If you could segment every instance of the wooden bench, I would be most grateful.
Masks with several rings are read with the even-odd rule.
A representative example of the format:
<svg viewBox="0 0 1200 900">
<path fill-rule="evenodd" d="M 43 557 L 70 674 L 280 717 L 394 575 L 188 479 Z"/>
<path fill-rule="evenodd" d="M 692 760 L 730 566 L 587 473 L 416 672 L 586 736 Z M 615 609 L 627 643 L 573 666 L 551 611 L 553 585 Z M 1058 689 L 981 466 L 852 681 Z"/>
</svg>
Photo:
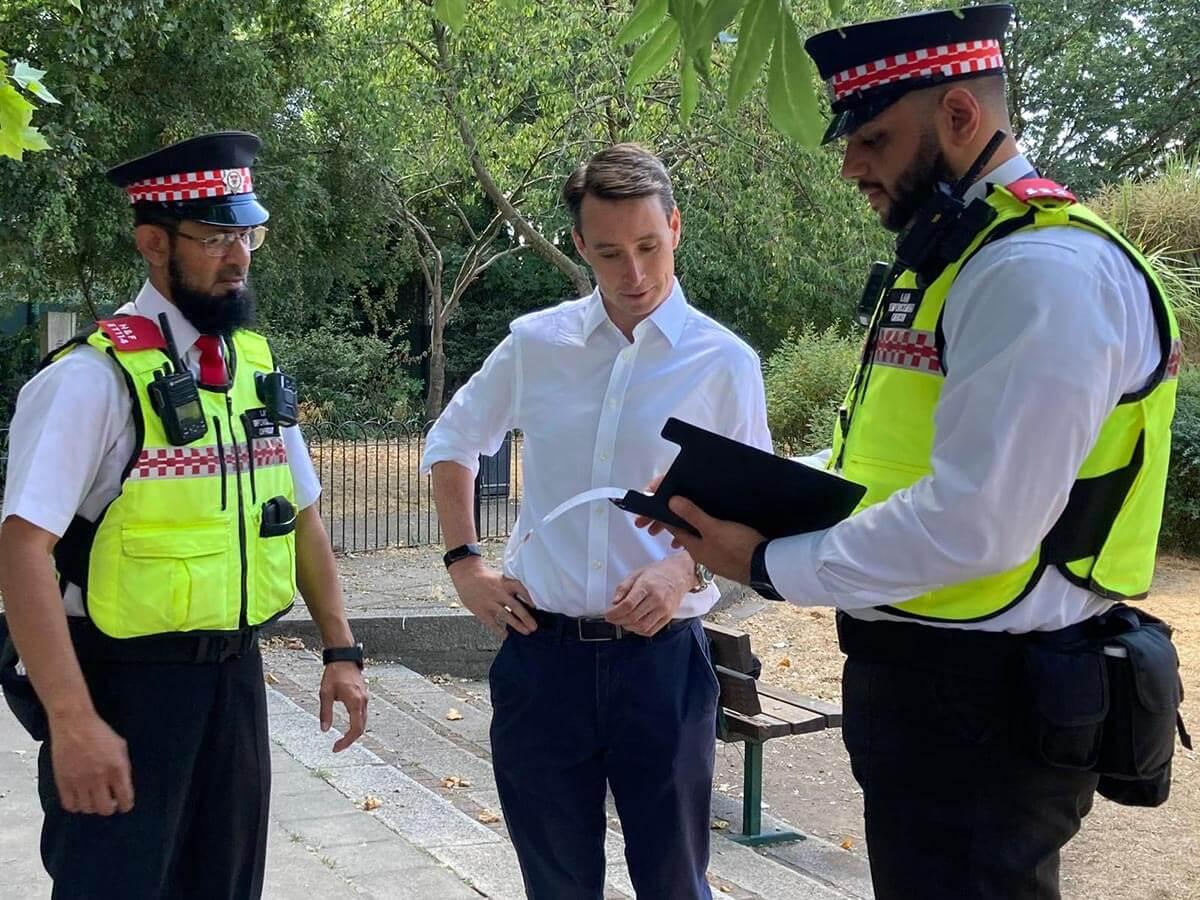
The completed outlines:
<svg viewBox="0 0 1200 900">
<path fill-rule="evenodd" d="M 751 650 L 749 635 L 723 626 L 705 622 L 703 627 L 709 640 L 712 659 L 720 687 L 718 727 L 718 738 L 724 742 L 745 742 L 743 785 L 743 817 L 741 833 L 732 840 L 752 846 L 800 839 L 802 835 L 789 831 L 762 834 L 762 800 L 763 744 L 770 739 L 840 727 L 842 718 L 840 706 L 823 701 L 799 696 L 756 681 L 756 661 Z"/>
</svg>

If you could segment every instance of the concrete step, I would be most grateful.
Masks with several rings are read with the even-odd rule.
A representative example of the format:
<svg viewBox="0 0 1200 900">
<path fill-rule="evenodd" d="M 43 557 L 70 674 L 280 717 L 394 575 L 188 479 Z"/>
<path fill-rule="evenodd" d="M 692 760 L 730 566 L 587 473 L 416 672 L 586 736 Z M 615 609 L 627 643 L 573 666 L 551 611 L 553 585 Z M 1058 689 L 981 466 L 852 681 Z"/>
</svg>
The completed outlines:
<svg viewBox="0 0 1200 900">
<path fill-rule="evenodd" d="M 485 685 L 456 683 L 440 685 L 400 664 L 373 662 L 366 671 L 372 696 L 370 725 L 353 761 L 307 759 L 307 763 L 323 766 L 332 783 L 351 792 L 362 787 L 363 754 L 369 754 L 430 793 L 474 824 L 484 810 L 499 815 L 500 807 L 491 768 L 488 735 L 491 714 Z M 715 831 L 709 874 L 716 896 L 745 900 L 864 898 L 872 897 L 866 864 L 831 844 L 812 838 L 760 852 L 733 842 L 724 832 Z M 401 832 L 492 897 L 522 897 L 516 858 L 500 821 L 488 829 L 496 840 L 465 840 L 453 847 L 424 841 L 413 827 Z M 314 653 L 273 649 L 266 656 L 280 699 L 314 711 L 322 665 Z M 613 897 L 632 897 L 634 893 L 624 864 L 622 835 L 610 800 L 607 850 L 609 883 L 606 891 Z M 736 823 L 741 821 L 740 803 L 722 794 L 714 793 L 714 816 Z M 794 830 L 791 826 L 764 814 L 764 830 Z M 463 787 L 444 787 L 443 780 L 453 777 L 470 783 Z"/>
</svg>

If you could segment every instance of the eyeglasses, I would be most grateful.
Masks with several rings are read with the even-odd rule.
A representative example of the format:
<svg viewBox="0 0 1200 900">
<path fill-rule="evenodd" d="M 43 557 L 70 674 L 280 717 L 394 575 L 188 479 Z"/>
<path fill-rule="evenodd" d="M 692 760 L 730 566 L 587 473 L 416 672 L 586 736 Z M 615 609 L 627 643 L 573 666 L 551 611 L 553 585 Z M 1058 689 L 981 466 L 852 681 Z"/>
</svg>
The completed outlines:
<svg viewBox="0 0 1200 900">
<path fill-rule="evenodd" d="M 230 251 L 235 243 L 239 242 L 251 253 L 262 247 L 269 229 L 265 226 L 261 225 L 237 232 L 222 232 L 210 235 L 202 238 L 182 232 L 177 229 L 171 229 L 174 234 L 195 241 L 201 245 L 206 255 L 215 258 L 223 257 Z"/>
</svg>

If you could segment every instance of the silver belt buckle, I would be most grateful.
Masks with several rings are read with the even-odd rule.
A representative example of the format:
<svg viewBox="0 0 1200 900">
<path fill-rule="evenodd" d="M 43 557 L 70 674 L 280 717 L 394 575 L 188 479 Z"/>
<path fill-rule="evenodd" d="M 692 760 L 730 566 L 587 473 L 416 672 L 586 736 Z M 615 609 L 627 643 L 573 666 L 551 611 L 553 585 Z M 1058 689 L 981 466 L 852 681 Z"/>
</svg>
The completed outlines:
<svg viewBox="0 0 1200 900">
<path fill-rule="evenodd" d="M 593 617 L 587 618 L 580 617 L 577 621 L 578 637 L 581 642 L 603 642 L 622 639 L 623 635 L 623 630 L 621 626 L 617 625 L 612 625 L 602 618 Z M 602 623 L 615 629 L 615 635 L 611 636 L 595 637 L 587 637 L 584 633 L 584 629 L 585 623 Z"/>
</svg>

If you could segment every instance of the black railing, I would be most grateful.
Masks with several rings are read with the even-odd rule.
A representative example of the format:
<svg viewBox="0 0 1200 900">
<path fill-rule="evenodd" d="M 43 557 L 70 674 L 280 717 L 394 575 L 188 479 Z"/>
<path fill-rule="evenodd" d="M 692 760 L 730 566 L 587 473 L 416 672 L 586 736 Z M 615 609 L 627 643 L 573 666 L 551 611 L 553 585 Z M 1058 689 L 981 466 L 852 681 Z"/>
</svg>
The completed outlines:
<svg viewBox="0 0 1200 900">
<path fill-rule="evenodd" d="M 0 499 L 3 498 L 7 471 L 9 436 L 9 430 L 8 426 L 0 426 Z"/>
<path fill-rule="evenodd" d="M 345 422 L 307 424 L 302 428 L 323 490 L 318 506 L 336 552 L 357 552 L 394 547 L 414 547 L 440 543 L 441 533 L 432 496 L 431 478 L 418 470 L 425 445 L 425 428 L 402 422 Z M 506 538 L 515 522 L 521 498 L 521 437 L 510 433 L 497 454 L 482 459 L 476 486 L 476 522 L 480 538 Z"/>
<path fill-rule="evenodd" d="M 395 547 L 415 547 L 441 543 L 441 531 L 432 497 L 431 478 L 418 472 L 425 445 L 425 429 L 410 423 L 345 422 L 303 425 L 303 431 L 323 490 L 318 506 L 336 552 L 358 552 Z M 521 503 L 521 436 L 510 433 L 495 456 L 482 458 L 476 485 L 476 526 L 481 538 L 503 538 L 509 535 Z M 3 495 L 8 453 L 8 427 L 0 427 L 0 500 Z"/>
</svg>

